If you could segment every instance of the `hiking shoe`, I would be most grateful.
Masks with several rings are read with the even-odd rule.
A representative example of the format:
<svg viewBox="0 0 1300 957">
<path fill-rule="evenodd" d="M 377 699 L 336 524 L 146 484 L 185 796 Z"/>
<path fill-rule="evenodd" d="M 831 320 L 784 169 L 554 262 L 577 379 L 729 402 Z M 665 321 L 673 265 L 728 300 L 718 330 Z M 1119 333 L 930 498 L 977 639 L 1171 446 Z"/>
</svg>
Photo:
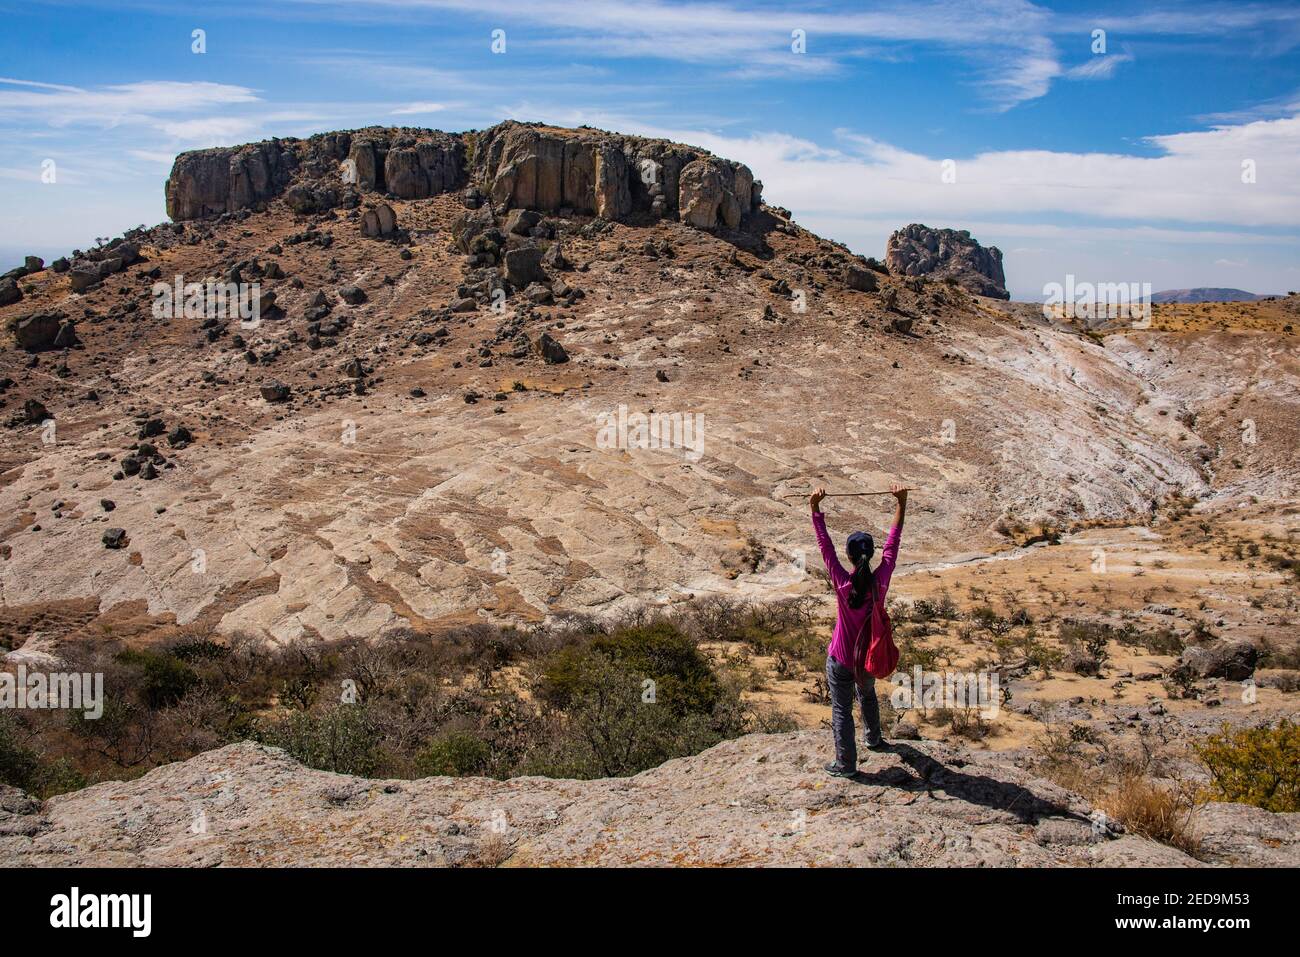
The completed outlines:
<svg viewBox="0 0 1300 957">
<path fill-rule="evenodd" d="M 865 742 L 865 746 L 869 751 L 878 752 L 887 752 L 891 750 L 891 745 L 882 738 L 874 741 L 868 738 Z"/>
<path fill-rule="evenodd" d="M 844 767 L 837 762 L 831 762 L 825 766 L 825 771 L 831 775 L 837 777 L 852 777 L 856 774 L 855 770 L 848 769 Z"/>
</svg>

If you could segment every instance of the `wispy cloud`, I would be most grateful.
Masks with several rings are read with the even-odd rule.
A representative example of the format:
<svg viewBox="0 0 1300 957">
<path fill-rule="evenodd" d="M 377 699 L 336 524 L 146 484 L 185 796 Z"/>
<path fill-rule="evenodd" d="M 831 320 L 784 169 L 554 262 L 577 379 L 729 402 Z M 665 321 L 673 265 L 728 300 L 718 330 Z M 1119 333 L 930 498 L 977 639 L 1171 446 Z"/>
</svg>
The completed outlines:
<svg viewBox="0 0 1300 957">
<path fill-rule="evenodd" d="M 258 102 L 255 91 L 247 87 L 203 81 L 184 82 L 172 81 L 139 82 L 107 86 L 91 89 L 13 79 L 0 79 L 1 84 L 21 89 L 0 89 L 0 114 L 19 115 L 54 126 L 85 124 L 107 127 L 127 123 L 152 123 L 156 114 L 188 113 L 215 107 Z"/>
<path fill-rule="evenodd" d="M 1057 79 L 1108 80 L 1130 54 L 1111 55 L 1064 68 L 1057 39 L 1085 39 L 1097 27 L 1123 37 L 1152 36 L 1204 37 L 1223 42 L 1232 36 L 1257 45 L 1265 35 L 1275 52 L 1300 42 L 1300 11 L 1288 3 L 1186 4 L 1128 14 L 1059 12 L 1026 0 L 920 0 L 874 4 L 870 9 L 843 11 L 820 5 L 805 9 L 757 0 L 716 0 L 704 3 L 649 0 L 580 4 L 564 0 L 410 0 L 290 0 L 320 16 L 411 20 L 426 15 L 432 20 L 454 15 L 506 30 L 508 40 L 524 50 L 567 49 L 589 57 L 646 59 L 685 62 L 738 79 L 762 79 L 777 75 L 828 77 L 840 75 L 850 63 L 884 56 L 896 57 L 909 47 L 960 57 L 967 63 L 971 81 L 984 91 L 992 107 L 1003 111 L 1045 95 Z M 796 54 L 792 32 L 801 31 L 804 52 Z"/>
<path fill-rule="evenodd" d="M 659 59 L 703 65 L 733 77 L 765 77 L 776 73 L 835 76 L 846 62 L 873 57 L 873 43 L 930 45 L 968 58 L 972 76 L 987 92 L 993 105 L 1004 109 L 1043 95 L 1061 72 L 1058 55 L 1049 33 L 1051 12 L 1025 0 L 938 0 L 884 3 L 866 12 L 837 12 L 825 7 L 802 9 L 751 2 L 682 3 L 663 0 L 626 0 L 620 3 L 575 4 L 566 0 L 533 0 L 525 5 L 510 0 L 293 0 L 319 11 L 350 17 L 368 13 L 376 17 L 460 14 L 496 26 L 507 25 L 523 48 L 565 47 L 593 57 Z M 793 31 L 801 31 L 806 44 L 798 49 Z M 556 35 L 535 35 L 524 27 L 553 31 Z"/>
<path fill-rule="evenodd" d="M 1129 54 L 1109 54 L 1097 56 L 1065 71 L 1065 78 L 1076 80 L 1088 80 L 1111 79 L 1119 65 L 1134 60 L 1133 56 Z"/>
<path fill-rule="evenodd" d="M 395 108 L 391 112 L 392 115 L 413 115 L 438 113 L 448 109 L 445 104 L 434 102 L 416 102 Z"/>
</svg>

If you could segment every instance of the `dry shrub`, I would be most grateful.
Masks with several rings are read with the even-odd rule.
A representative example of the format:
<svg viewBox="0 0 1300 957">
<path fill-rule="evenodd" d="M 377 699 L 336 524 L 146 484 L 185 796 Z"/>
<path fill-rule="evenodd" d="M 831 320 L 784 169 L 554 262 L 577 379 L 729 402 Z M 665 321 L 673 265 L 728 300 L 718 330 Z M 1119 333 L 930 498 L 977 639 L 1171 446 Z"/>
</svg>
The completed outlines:
<svg viewBox="0 0 1300 957">
<path fill-rule="evenodd" d="M 1183 789 L 1164 787 L 1138 774 L 1125 773 L 1112 783 L 1107 791 L 1093 802 L 1110 816 L 1123 824 L 1126 831 L 1166 844 L 1195 857 L 1201 848 L 1190 824 L 1197 804 Z"/>
<path fill-rule="evenodd" d="M 1039 757 L 1036 770 L 1049 780 L 1077 794 L 1124 826 L 1126 831 L 1165 844 L 1196 857 L 1199 851 L 1199 843 L 1191 824 L 1198 803 L 1193 790 L 1178 779 L 1176 769 L 1146 736 L 1140 737 L 1135 747 L 1113 748 L 1079 725 L 1049 725 L 1036 747 Z"/>
</svg>

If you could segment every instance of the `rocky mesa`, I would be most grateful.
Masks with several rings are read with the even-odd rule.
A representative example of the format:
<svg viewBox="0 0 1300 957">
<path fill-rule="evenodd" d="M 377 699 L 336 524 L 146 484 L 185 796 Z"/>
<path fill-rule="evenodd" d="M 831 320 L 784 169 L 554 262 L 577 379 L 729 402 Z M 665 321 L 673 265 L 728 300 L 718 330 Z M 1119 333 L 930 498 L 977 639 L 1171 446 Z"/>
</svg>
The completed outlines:
<svg viewBox="0 0 1300 957">
<path fill-rule="evenodd" d="M 476 183 L 499 213 L 517 209 L 596 216 L 621 223 L 634 216 L 677 219 L 701 229 L 736 228 L 761 205 L 761 187 L 747 167 L 700 150 L 663 140 L 620 135 L 589 129 L 571 130 L 510 121 L 484 131 L 453 134 L 427 130 L 378 128 L 323 134 L 303 140 L 271 140 L 239 147 L 190 152 L 178 156 L 166 185 L 167 211 L 172 220 L 188 220 L 248 209 L 265 209 L 267 202 L 282 196 L 296 212 L 319 212 L 358 202 L 357 193 L 378 192 L 409 200 L 429 198 Z"/>
</svg>

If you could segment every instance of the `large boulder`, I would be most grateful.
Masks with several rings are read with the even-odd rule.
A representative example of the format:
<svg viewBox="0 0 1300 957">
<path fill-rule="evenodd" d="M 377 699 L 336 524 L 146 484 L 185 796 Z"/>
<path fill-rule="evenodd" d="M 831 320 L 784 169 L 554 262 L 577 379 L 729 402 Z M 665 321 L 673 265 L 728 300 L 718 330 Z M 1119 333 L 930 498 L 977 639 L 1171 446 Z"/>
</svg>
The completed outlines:
<svg viewBox="0 0 1300 957">
<path fill-rule="evenodd" d="M 679 203 L 683 222 L 701 229 L 711 230 L 722 227 L 732 230 L 739 229 L 744 215 L 750 212 L 753 206 L 753 179 L 748 167 L 709 156 L 691 162 L 680 173 Z"/>
<path fill-rule="evenodd" d="M 940 279 L 952 279 L 965 289 L 977 295 L 1009 300 L 1002 264 L 1002 252 L 996 247 L 982 247 L 966 230 L 934 229 L 921 224 L 911 224 L 893 233 L 887 242 L 886 261 L 891 273 L 912 277 L 924 276 Z"/>
<path fill-rule="evenodd" d="M 875 292 L 878 287 L 878 282 L 874 271 L 865 266 L 854 263 L 847 266 L 845 272 L 845 283 L 847 287 L 853 290 L 868 292 Z"/>
<path fill-rule="evenodd" d="M 69 282 L 71 291 L 79 293 L 87 290 L 98 284 L 103 277 L 98 264 L 90 263 L 72 268 L 69 272 Z"/>
<path fill-rule="evenodd" d="M 361 222 L 361 230 L 364 235 L 374 238 L 378 238 L 390 235 L 396 231 L 397 225 L 396 215 L 391 207 L 385 203 L 381 203 L 363 214 Z"/>
<path fill-rule="evenodd" d="M 271 379 L 261 384 L 259 391 L 263 399 L 269 403 L 277 403 L 287 401 L 291 393 L 290 387 L 277 379 Z"/>
<path fill-rule="evenodd" d="M 504 276 L 514 289 L 524 289 L 533 283 L 545 283 L 548 279 L 542 267 L 543 250 L 539 247 L 530 245 L 507 251 L 504 258 Z"/>
<path fill-rule="evenodd" d="M 23 298 L 22 293 L 16 282 L 13 278 L 7 278 L 0 281 L 0 306 L 6 306 L 18 302 Z"/>
<path fill-rule="evenodd" d="M 75 326 L 61 311 L 50 311 L 31 314 L 18 319 L 13 328 L 16 342 L 19 347 L 30 352 L 35 352 L 58 348 L 69 348 L 76 342 Z"/>
<path fill-rule="evenodd" d="M 1253 676 L 1259 656 L 1258 648 L 1248 641 L 1223 639 L 1189 646 L 1183 650 L 1177 666 L 1200 678 L 1222 678 L 1238 682 Z"/>
<path fill-rule="evenodd" d="M 566 362 L 570 359 L 564 346 L 547 332 L 543 332 L 537 341 L 535 348 L 546 364 L 561 364 Z"/>
</svg>

